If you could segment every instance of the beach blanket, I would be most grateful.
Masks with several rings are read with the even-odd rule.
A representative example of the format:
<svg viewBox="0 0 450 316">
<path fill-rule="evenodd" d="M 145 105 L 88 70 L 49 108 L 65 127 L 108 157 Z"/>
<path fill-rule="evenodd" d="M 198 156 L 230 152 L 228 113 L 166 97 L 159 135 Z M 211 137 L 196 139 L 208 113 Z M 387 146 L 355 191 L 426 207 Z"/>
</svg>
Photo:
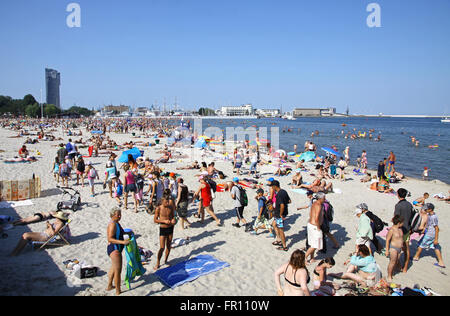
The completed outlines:
<svg viewBox="0 0 450 316">
<path fill-rule="evenodd" d="M 390 228 L 389 227 L 385 227 L 382 231 L 377 234 L 377 235 L 381 237 L 386 238 L 386 237 L 388 233 Z M 416 240 L 416 241 L 420 240 L 421 236 L 420 234 L 416 233 L 412 233 L 410 236 L 410 240 Z"/>
<path fill-rule="evenodd" d="M 10 202 L 4 201 L 0 202 L 0 209 L 7 208 L 13 208 L 23 206 L 29 206 L 33 205 L 33 202 L 30 200 L 23 200 L 25 201 L 20 201 Z"/>
<path fill-rule="evenodd" d="M 125 251 L 127 262 L 126 268 L 125 283 L 128 289 L 130 289 L 130 283 L 135 277 L 143 275 L 147 271 L 143 267 L 141 261 L 141 255 L 134 236 L 132 236 L 129 244 L 125 247 Z"/>
<path fill-rule="evenodd" d="M 307 193 L 307 189 L 291 189 L 289 190 L 295 193 L 301 194 L 305 194 Z"/>
<path fill-rule="evenodd" d="M 226 267 L 230 266 L 228 263 L 219 261 L 210 255 L 200 255 L 187 261 L 182 262 L 170 267 L 160 270 L 155 273 L 160 279 L 164 284 L 172 288 L 179 286 L 187 282 L 190 282 L 198 278 L 203 275 L 218 271 Z"/>
</svg>

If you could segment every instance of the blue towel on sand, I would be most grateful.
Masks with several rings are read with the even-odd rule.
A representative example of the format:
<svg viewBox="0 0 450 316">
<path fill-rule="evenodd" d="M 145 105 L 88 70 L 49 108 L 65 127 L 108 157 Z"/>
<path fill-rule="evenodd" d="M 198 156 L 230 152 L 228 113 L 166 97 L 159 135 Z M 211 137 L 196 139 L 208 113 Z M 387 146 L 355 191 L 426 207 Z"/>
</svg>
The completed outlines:
<svg viewBox="0 0 450 316">
<path fill-rule="evenodd" d="M 200 255 L 187 261 L 182 262 L 170 267 L 160 270 L 155 273 L 160 279 L 164 284 L 172 288 L 179 286 L 187 282 L 193 281 L 201 276 L 217 271 L 230 266 L 228 263 L 219 261 L 212 256 L 208 255 Z"/>
</svg>

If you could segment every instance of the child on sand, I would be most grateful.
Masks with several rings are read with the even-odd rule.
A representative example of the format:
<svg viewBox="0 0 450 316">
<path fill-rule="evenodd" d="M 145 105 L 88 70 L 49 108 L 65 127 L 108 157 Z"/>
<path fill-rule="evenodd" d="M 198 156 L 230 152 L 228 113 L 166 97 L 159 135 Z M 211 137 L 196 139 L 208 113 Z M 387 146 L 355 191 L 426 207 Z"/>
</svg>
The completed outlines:
<svg viewBox="0 0 450 316">
<path fill-rule="evenodd" d="M 258 210 L 257 217 L 253 226 L 254 231 L 251 232 L 252 235 L 257 235 L 257 233 L 258 229 L 262 228 L 263 229 L 268 229 L 270 233 L 269 237 L 274 237 L 274 234 L 273 234 L 271 225 L 269 221 L 270 219 L 269 213 L 267 208 L 266 205 L 267 200 L 264 196 L 264 190 L 262 189 L 258 189 L 257 191 L 257 195 L 255 198 L 258 202 Z"/>
<path fill-rule="evenodd" d="M 54 177 L 54 178 L 57 182 L 58 185 L 59 183 L 59 167 L 60 165 L 58 157 L 55 157 L 55 159 L 52 169 Z"/>
<path fill-rule="evenodd" d="M 390 259 L 388 267 L 388 273 L 387 282 L 392 282 L 392 278 L 394 269 L 401 270 L 400 263 L 400 256 L 402 251 L 403 243 L 403 233 L 402 228 L 404 219 L 399 215 L 395 215 L 392 221 L 394 225 L 390 229 L 387 235 L 386 240 L 386 250 L 385 255 Z"/>
<path fill-rule="evenodd" d="M 436 266 L 441 268 L 445 268 L 445 265 L 443 261 L 438 241 L 439 233 L 438 218 L 434 211 L 434 205 L 431 203 L 426 203 L 421 209 L 426 211 L 428 216 L 427 217 L 426 229 L 424 234 L 422 238 L 419 242 L 419 247 L 414 257 L 413 256 L 413 261 L 418 261 L 423 249 L 433 249 L 439 262 L 434 264 Z"/>
<path fill-rule="evenodd" d="M 428 181 L 429 177 L 429 170 L 431 170 L 426 167 L 424 167 L 423 176 L 423 180 L 426 181 L 424 180 Z"/>
<path fill-rule="evenodd" d="M 114 180 L 114 197 L 118 203 L 120 208 L 122 205 L 122 203 L 121 198 L 123 194 L 123 185 L 120 179 L 121 178 L 117 178 L 115 182 Z"/>
<path fill-rule="evenodd" d="M 65 160 L 60 164 L 59 169 L 59 175 L 62 181 L 62 185 L 66 187 L 68 187 L 68 179 L 70 172 L 70 170 Z"/>
<path fill-rule="evenodd" d="M 91 191 L 91 197 L 94 197 L 95 195 L 95 191 L 94 187 L 95 183 L 95 179 L 99 180 L 99 176 L 95 168 L 93 167 L 92 162 L 88 162 L 86 172 L 87 178 L 88 176 L 88 181 Z"/>
<path fill-rule="evenodd" d="M 429 193 L 424 193 L 423 197 L 419 198 L 412 202 L 414 203 L 411 203 L 415 206 L 419 207 L 423 207 L 425 205 L 426 199 L 430 198 L 429 197 Z"/>
</svg>

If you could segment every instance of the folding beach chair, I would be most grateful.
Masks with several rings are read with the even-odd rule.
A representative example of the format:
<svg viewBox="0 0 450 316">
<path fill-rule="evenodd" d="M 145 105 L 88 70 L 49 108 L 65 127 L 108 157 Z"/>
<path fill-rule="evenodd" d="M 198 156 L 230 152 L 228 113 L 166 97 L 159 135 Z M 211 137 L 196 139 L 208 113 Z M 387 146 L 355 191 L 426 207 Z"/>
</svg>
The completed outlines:
<svg viewBox="0 0 450 316">
<path fill-rule="evenodd" d="M 68 239 L 70 239 L 70 230 L 69 226 L 68 226 L 71 221 L 72 220 L 68 220 L 64 226 L 57 232 L 46 241 L 44 242 L 38 241 L 34 241 L 31 243 L 33 248 L 34 249 L 40 245 L 39 250 L 43 249 L 46 246 L 59 246 L 70 245 Z"/>
</svg>

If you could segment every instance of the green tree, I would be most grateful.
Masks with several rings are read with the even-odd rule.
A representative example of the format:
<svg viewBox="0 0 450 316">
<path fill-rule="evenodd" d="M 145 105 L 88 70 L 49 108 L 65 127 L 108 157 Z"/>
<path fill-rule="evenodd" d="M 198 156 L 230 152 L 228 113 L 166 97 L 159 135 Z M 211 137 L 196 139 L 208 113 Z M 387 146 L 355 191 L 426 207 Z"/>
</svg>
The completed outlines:
<svg viewBox="0 0 450 316">
<path fill-rule="evenodd" d="M 44 107 L 44 116 L 52 117 L 56 116 L 56 115 L 61 113 L 61 110 L 59 108 L 52 104 L 45 104 Z"/>
<path fill-rule="evenodd" d="M 35 103 L 36 104 L 31 104 L 26 107 L 25 110 L 25 114 L 30 117 L 39 117 L 40 113 L 40 108 L 39 104 Z"/>
<path fill-rule="evenodd" d="M 23 103 L 25 106 L 32 105 L 36 103 L 38 103 L 34 97 L 30 94 L 29 94 L 25 96 L 23 100 L 24 101 Z"/>
</svg>

